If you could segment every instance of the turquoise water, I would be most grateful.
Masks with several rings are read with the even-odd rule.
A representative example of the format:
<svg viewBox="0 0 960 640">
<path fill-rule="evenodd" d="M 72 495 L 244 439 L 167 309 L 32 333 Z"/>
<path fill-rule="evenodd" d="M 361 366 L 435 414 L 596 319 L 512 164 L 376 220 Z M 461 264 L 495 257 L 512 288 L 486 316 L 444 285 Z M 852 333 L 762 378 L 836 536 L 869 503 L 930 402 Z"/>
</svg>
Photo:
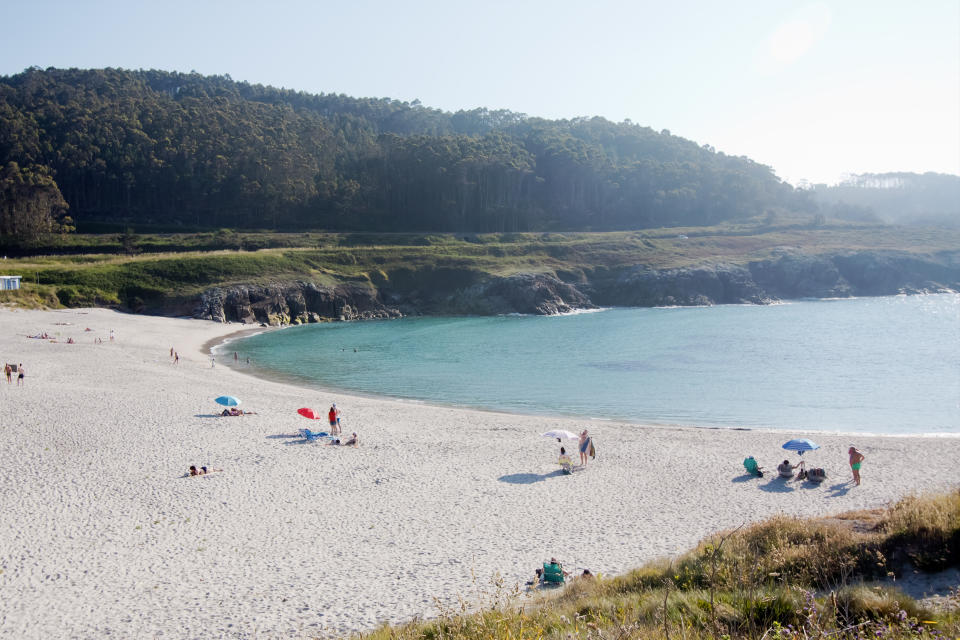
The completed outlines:
<svg viewBox="0 0 960 640">
<path fill-rule="evenodd" d="M 257 335 L 229 345 L 262 369 L 306 384 L 448 404 L 530 413 L 618 419 L 648 423 L 885 433 L 943 433 L 960 431 L 960 294 L 801 301 L 769 306 L 726 306 L 687 308 L 630 308 L 552 317 L 526 316 L 451 318 L 408 318 L 397 320 L 309 325 Z"/>
</svg>

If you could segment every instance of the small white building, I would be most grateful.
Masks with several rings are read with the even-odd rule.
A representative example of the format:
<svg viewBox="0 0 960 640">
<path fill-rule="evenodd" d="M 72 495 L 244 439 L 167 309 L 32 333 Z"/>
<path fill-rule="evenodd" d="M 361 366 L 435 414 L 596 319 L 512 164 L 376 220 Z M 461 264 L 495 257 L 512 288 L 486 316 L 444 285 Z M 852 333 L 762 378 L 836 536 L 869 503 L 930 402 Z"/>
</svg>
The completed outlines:
<svg viewBox="0 0 960 640">
<path fill-rule="evenodd" d="M 21 285 L 21 276 L 0 276 L 0 290 L 13 290 L 20 289 Z"/>
</svg>

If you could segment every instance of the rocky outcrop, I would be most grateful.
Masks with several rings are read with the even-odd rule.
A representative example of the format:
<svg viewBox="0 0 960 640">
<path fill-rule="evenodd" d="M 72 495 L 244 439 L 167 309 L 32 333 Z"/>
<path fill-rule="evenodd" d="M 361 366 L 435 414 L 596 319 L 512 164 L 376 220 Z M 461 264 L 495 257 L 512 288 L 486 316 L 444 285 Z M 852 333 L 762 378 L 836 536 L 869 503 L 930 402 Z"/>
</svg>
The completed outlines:
<svg viewBox="0 0 960 640">
<path fill-rule="evenodd" d="M 245 285 L 215 288 L 204 292 L 193 316 L 219 321 L 250 322 L 273 325 L 323 321 L 398 317 L 402 315 L 490 315 L 514 313 L 548 315 L 601 306 L 674 306 L 728 304 L 764 304 L 783 299 L 859 296 L 960 290 L 960 253 L 928 258 L 893 252 L 865 252 L 836 255 L 809 255 L 782 248 L 771 258 L 742 265 L 726 263 L 660 270 L 641 265 L 615 270 L 599 268 L 591 272 L 564 274 L 566 281 L 549 274 L 517 274 L 501 278 L 469 269 L 399 270 L 390 274 L 382 273 L 368 286 L 349 284 L 322 287 L 308 281 L 259 286 Z"/>
<path fill-rule="evenodd" d="M 298 324 L 331 320 L 350 320 L 398 317 L 402 314 L 397 309 L 389 307 L 382 303 L 376 290 L 372 288 L 354 285 L 321 286 L 307 282 L 296 282 L 261 286 L 251 285 L 239 285 L 213 288 L 204 292 L 193 314 L 195 318 L 208 319 L 220 322 L 256 323 L 269 325 Z"/>
<path fill-rule="evenodd" d="M 781 251 L 778 258 L 750 263 L 749 270 L 754 282 L 772 298 L 781 299 L 846 297 L 854 294 L 855 288 L 845 280 L 831 258 Z"/>
<path fill-rule="evenodd" d="M 572 284 L 566 283 L 553 276 L 540 274 L 517 274 L 508 277 L 496 278 L 457 291 L 447 297 L 442 306 L 446 313 L 473 315 L 494 315 L 510 313 L 545 315 L 554 315 L 580 309 L 588 309 L 597 307 L 589 297 Z"/>
<path fill-rule="evenodd" d="M 604 306 L 679 306 L 742 303 L 763 304 L 772 301 L 767 293 L 754 282 L 747 268 L 734 265 L 720 264 L 704 267 L 657 270 L 641 265 L 621 272 L 611 283 L 596 283 L 596 300 Z"/>
</svg>

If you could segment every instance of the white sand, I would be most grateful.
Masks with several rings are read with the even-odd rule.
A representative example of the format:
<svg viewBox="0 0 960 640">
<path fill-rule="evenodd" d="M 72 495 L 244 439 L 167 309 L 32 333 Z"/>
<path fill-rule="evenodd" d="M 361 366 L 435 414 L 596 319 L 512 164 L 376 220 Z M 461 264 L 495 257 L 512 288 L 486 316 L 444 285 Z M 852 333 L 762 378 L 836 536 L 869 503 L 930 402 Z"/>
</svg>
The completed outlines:
<svg viewBox="0 0 960 640">
<path fill-rule="evenodd" d="M 550 428 L 581 429 L 576 421 L 453 409 L 323 392 L 260 380 L 219 363 L 213 369 L 201 345 L 238 329 L 237 325 L 125 315 L 105 310 L 48 312 L 0 310 L 0 360 L 25 364 L 25 386 L 0 384 L 0 636 L 21 638 L 142 637 L 185 638 L 314 637 L 437 613 L 433 598 L 473 600 L 498 572 L 511 584 L 525 581 L 541 561 L 554 554 L 572 568 L 619 573 L 653 558 L 684 551 L 712 532 L 778 513 L 814 515 L 883 505 L 913 490 L 953 486 L 960 438 L 813 436 L 824 447 L 807 458 L 828 470 L 829 478 L 821 487 L 742 477 L 741 459 L 752 452 L 768 468 L 784 457 L 785 433 L 650 427 L 604 422 L 589 423 L 599 454 L 583 472 L 561 477 L 554 462 L 558 446 L 537 436 Z M 311 423 L 295 413 L 302 405 L 325 411 L 333 401 L 342 409 L 345 428 L 361 433 L 359 449 L 302 444 L 290 435 Z M 238 395 L 257 416 L 218 418 L 212 398 L 224 394 Z M 845 451 L 852 441 L 866 453 L 862 487 L 850 487 Z M 190 464 L 223 468 L 225 472 L 195 479 L 182 477 Z M 40 331 L 61 335 L 58 344 L 24 337 Z M 175 367 L 168 356 L 171 345 L 179 351 L 182 363 Z"/>
</svg>

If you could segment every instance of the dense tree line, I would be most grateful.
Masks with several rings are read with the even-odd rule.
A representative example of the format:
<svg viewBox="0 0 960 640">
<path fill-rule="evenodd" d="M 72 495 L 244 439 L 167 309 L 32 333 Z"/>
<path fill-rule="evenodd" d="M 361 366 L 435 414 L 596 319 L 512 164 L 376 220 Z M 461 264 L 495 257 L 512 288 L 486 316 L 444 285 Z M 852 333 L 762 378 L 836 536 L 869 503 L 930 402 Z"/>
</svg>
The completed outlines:
<svg viewBox="0 0 960 640">
<path fill-rule="evenodd" d="M 960 176 L 928 172 L 924 174 L 898 172 L 893 173 L 853 175 L 836 186 L 818 184 L 813 186 L 812 191 L 816 201 L 822 209 L 837 218 L 898 224 L 960 227 Z"/>
<path fill-rule="evenodd" d="M 769 168 L 742 157 L 729 156 L 670 134 L 627 122 L 615 123 L 599 118 L 548 121 L 503 110 L 477 109 L 452 113 L 388 99 L 360 99 L 331 94 L 315 95 L 233 81 L 230 77 L 156 71 L 31 69 L 0 79 L 0 168 L 11 163 L 54 181 L 77 224 L 98 221 L 209 228 L 319 229 L 405 231 L 613 230 L 675 225 L 704 225 L 756 215 L 772 209 L 807 210 L 812 206 L 809 195 L 780 181 Z"/>
</svg>

